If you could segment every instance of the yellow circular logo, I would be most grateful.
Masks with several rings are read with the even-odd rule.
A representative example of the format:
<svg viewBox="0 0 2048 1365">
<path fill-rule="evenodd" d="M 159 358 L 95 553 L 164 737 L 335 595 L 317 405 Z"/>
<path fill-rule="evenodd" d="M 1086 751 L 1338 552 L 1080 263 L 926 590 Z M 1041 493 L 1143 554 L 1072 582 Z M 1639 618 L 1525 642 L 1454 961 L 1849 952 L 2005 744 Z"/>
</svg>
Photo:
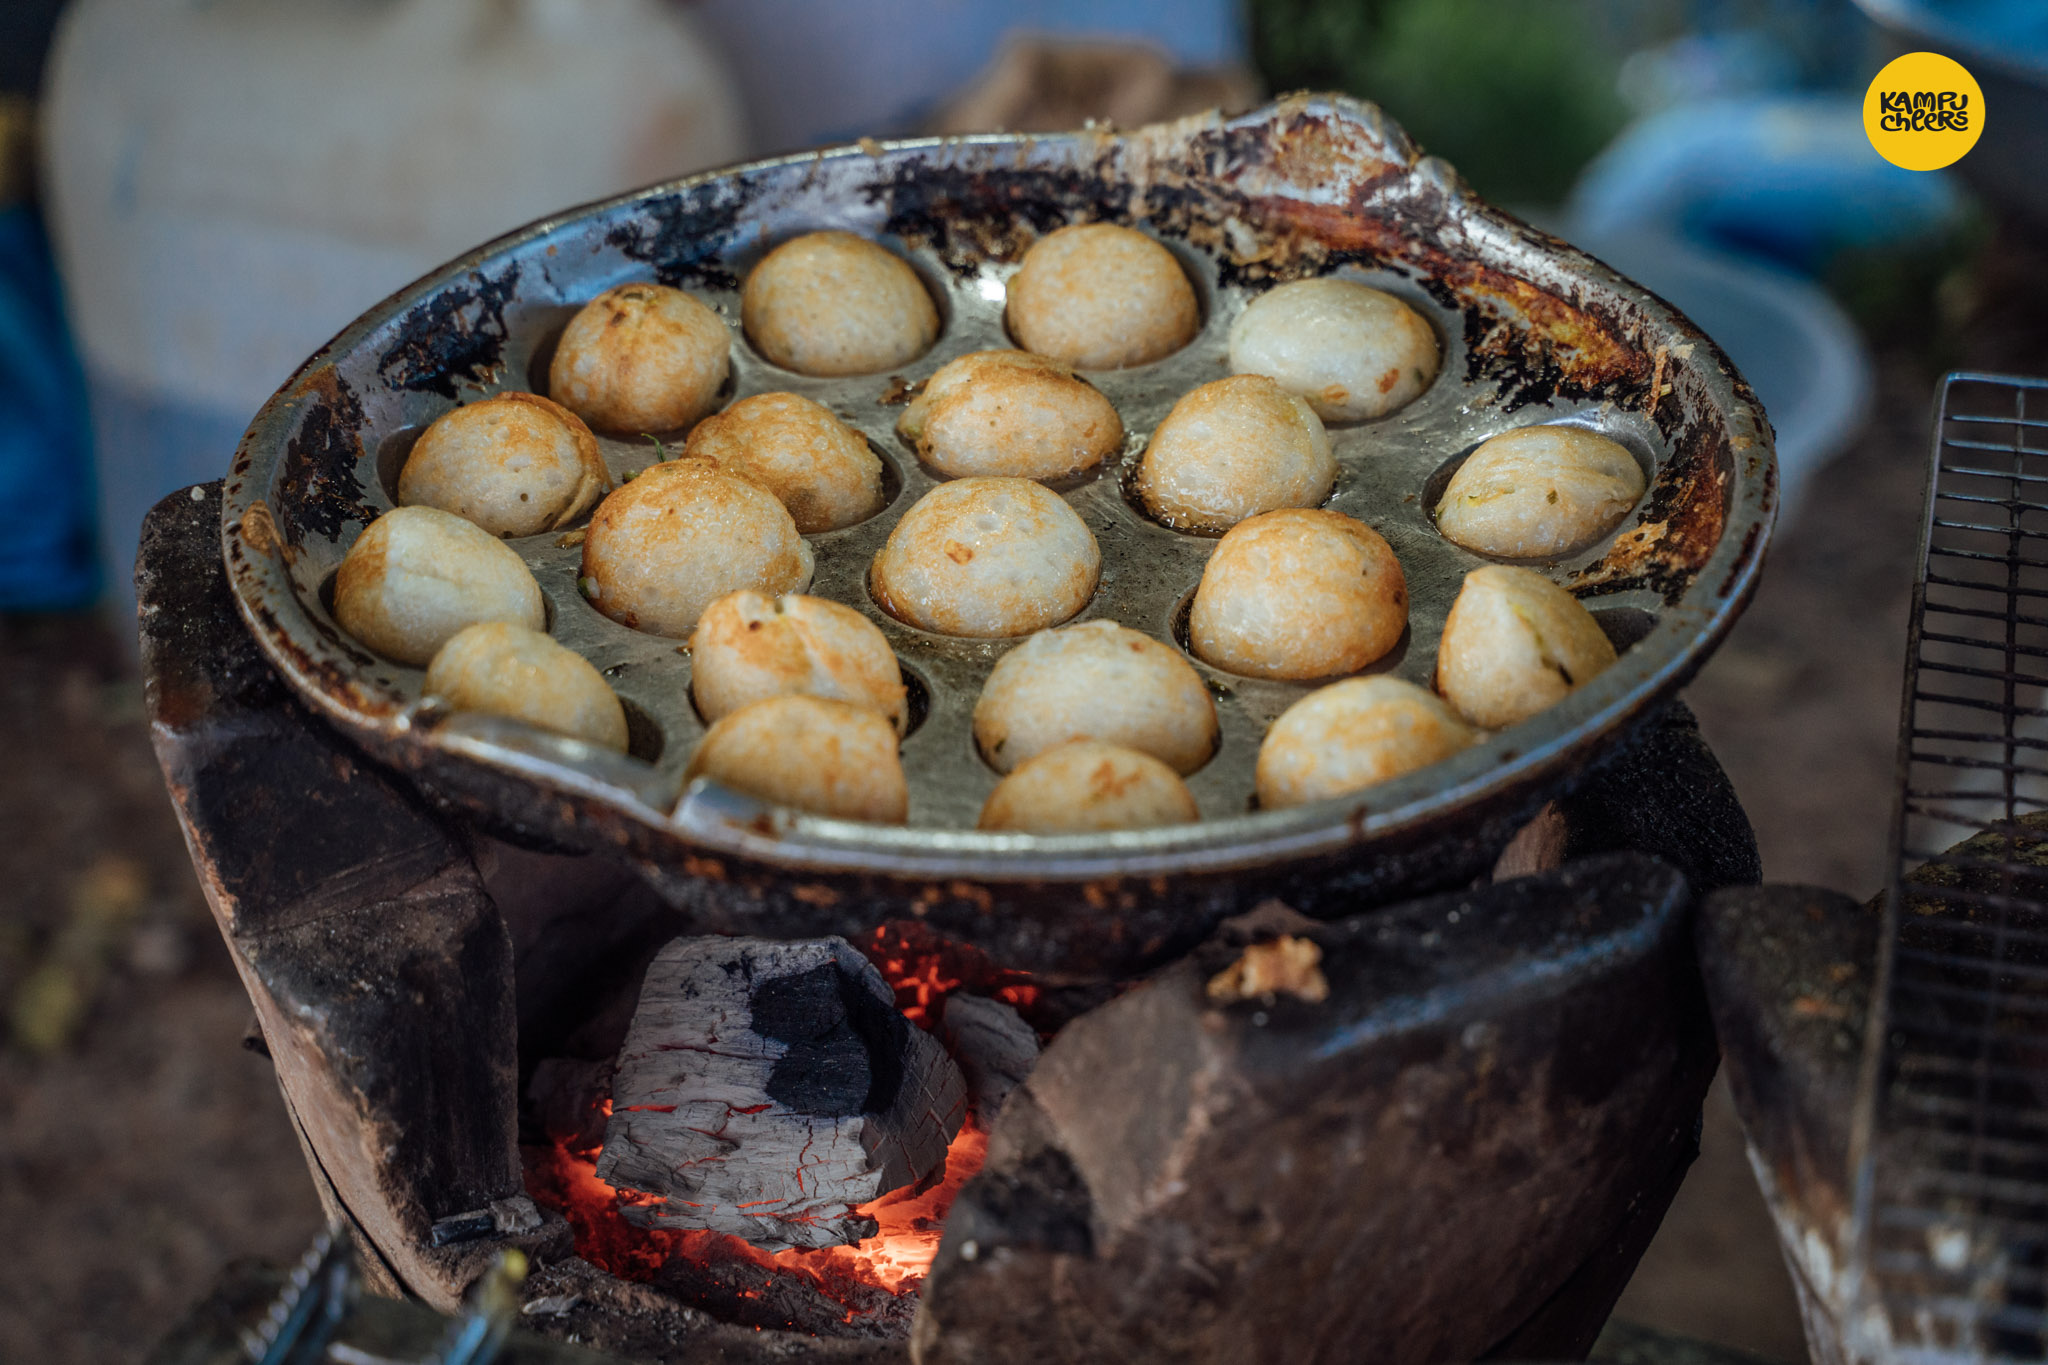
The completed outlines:
<svg viewBox="0 0 2048 1365">
<path fill-rule="evenodd" d="M 1949 166 L 1968 152 L 1981 134 L 1985 114 L 1981 90 L 1972 75 L 1959 63 L 1938 53 L 1913 52 L 1893 60 L 1878 73 L 1867 90 L 1863 106 L 1863 124 L 1873 148 L 1888 161 L 1908 170 L 1927 171 Z"/>
</svg>

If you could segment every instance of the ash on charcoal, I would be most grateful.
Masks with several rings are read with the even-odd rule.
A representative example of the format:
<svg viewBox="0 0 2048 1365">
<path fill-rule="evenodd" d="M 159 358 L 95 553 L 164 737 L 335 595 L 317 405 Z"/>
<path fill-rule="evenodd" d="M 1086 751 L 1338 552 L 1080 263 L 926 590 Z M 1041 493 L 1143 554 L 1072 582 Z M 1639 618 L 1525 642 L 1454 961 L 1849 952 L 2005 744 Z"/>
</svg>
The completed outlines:
<svg viewBox="0 0 2048 1365">
<path fill-rule="evenodd" d="M 945 1001 L 940 1030 L 947 1049 L 964 1074 L 968 1095 L 979 1124 L 991 1126 L 1011 1091 L 1025 1080 L 1041 1052 L 1037 1034 L 1011 1005 L 988 997 L 955 993 Z"/>
<path fill-rule="evenodd" d="M 856 1209 L 890 1191 L 923 1184 L 942 1173 L 949 1143 L 966 1116 L 966 1089 L 961 1073 L 936 1040 L 903 1018 L 878 970 L 840 938 L 790 942 L 715 936 L 674 940 L 651 963 L 614 1078 L 598 1178 L 655 1198 L 623 1205 L 623 1215 L 642 1226 L 729 1232 L 769 1251 L 839 1245 L 873 1235 L 878 1225 Z"/>
</svg>

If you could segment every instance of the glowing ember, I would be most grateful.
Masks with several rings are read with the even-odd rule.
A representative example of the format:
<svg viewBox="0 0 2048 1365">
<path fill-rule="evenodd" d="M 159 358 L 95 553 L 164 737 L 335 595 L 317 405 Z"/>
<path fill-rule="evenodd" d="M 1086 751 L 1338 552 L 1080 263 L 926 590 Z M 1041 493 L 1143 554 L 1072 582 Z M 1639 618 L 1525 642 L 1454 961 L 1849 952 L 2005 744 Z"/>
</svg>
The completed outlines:
<svg viewBox="0 0 2048 1365">
<path fill-rule="evenodd" d="M 1029 1019 L 1040 992 L 1026 973 L 1000 968 L 975 948 L 949 940 L 916 921 L 894 921 L 877 929 L 866 944 L 857 945 L 895 990 L 897 1007 L 907 1018 L 928 1030 L 934 1026 L 933 1008 L 954 990 L 961 988 L 1008 1003 Z"/>
<path fill-rule="evenodd" d="M 572 1227 L 578 1254 L 604 1271 L 628 1280 L 650 1281 L 672 1259 L 741 1263 L 799 1274 L 833 1297 L 844 1282 L 869 1285 L 897 1294 L 913 1291 L 922 1280 L 938 1248 L 945 1216 L 960 1188 L 979 1170 L 986 1152 L 986 1134 L 969 1121 L 950 1144 L 943 1176 L 922 1194 L 890 1193 L 856 1210 L 880 1224 L 876 1235 L 849 1246 L 768 1254 L 739 1238 L 714 1232 L 643 1228 L 627 1222 L 618 1209 L 626 1202 L 649 1202 L 652 1197 L 613 1187 L 595 1176 L 596 1147 L 576 1152 L 560 1142 L 548 1148 L 528 1148 L 527 1187 L 535 1200 L 561 1211 Z"/>
<path fill-rule="evenodd" d="M 851 1245 L 770 1254 L 737 1237 L 714 1232 L 645 1228 L 630 1223 L 619 1213 L 622 1204 L 654 1202 L 655 1197 L 613 1187 L 595 1176 L 598 1147 L 576 1150 L 562 1143 L 525 1149 L 527 1190 L 536 1200 L 563 1213 L 572 1228 L 578 1256 L 614 1276 L 642 1282 L 674 1279 L 681 1262 L 696 1273 L 693 1283 L 713 1281 L 724 1295 L 754 1300 L 776 1275 L 792 1275 L 847 1308 L 846 1321 L 917 1289 L 937 1252 L 946 1215 L 958 1191 L 982 1167 L 987 1136 L 970 1118 L 950 1144 L 942 1176 L 922 1192 L 894 1191 L 856 1210 L 878 1223 L 878 1234 Z M 1040 993 L 1025 974 L 998 968 L 977 950 L 950 942 L 917 922 L 898 922 L 879 929 L 861 949 L 893 987 L 898 1008 L 921 1028 L 932 1029 L 945 996 L 961 988 L 999 999 L 1028 1014 Z"/>
</svg>

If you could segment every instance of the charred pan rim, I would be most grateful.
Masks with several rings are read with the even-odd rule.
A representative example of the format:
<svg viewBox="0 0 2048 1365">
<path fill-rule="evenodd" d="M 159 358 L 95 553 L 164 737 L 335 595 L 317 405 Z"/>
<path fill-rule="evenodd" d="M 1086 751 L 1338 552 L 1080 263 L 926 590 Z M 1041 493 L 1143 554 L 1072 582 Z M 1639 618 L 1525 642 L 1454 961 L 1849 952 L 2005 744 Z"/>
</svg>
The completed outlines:
<svg viewBox="0 0 2048 1365">
<path fill-rule="evenodd" d="M 1437 158 L 1418 156 L 1404 134 L 1371 105 L 1339 96 L 1292 96 L 1232 121 L 1209 114 L 1116 136 L 1105 132 L 911 139 L 770 158 L 683 178 L 545 218 L 467 253 L 380 302 L 309 359 L 261 410 L 239 446 L 224 490 L 222 548 L 238 608 L 265 654 L 304 700 L 380 756 L 427 779 L 452 764 L 483 778 L 515 779 L 557 799 L 561 832 L 580 843 L 610 825 L 612 841 L 658 855 L 720 854 L 810 872 L 1031 883 L 1245 871 L 1422 837 L 1429 829 L 1556 781 L 1582 767 L 1693 676 L 1732 626 L 1755 586 L 1775 512 L 1776 482 L 1770 428 L 1748 387 L 1713 343 L 1668 305 L 1587 255 L 1484 204 Z M 1286 120 L 1312 120 L 1365 140 L 1384 164 L 1361 182 L 1357 198 L 1433 197 L 1444 205 L 1438 223 L 1416 224 L 1401 245 L 1426 253 L 1430 234 L 1459 237 L 1475 274 L 1495 271 L 1539 303 L 1570 288 L 1589 310 L 1601 305 L 1634 332 L 1639 350 L 1659 356 L 1649 385 L 1684 374 L 1738 448 L 1725 452 L 1731 476 L 1720 534 L 1682 586 L 1643 576 L 1667 598 L 1654 628 L 1602 676 L 1543 714 L 1446 761 L 1346 798 L 1165 828 L 1086 835 L 1039 836 L 855 823 L 774 808 L 700 778 L 666 814 L 635 765 L 566 741 L 551 744 L 475 717 L 444 722 L 362 687 L 354 672 L 367 658 L 302 609 L 281 557 L 290 552 L 292 507 L 268 502 L 287 441 L 332 441 L 332 432 L 295 430 L 301 401 L 315 390 L 345 411 L 355 400 L 332 367 L 400 315 L 452 318 L 473 307 L 479 332 L 497 328 L 510 273 L 485 274 L 501 256 L 582 221 L 614 219 L 633 233 L 633 210 L 748 173 L 872 157 L 910 174 L 927 156 L 1009 152 L 1021 160 L 1061 149 L 1078 176 L 1119 152 L 1139 161 L 1164 148 L 1232 174 L 1252 207 L 1278 202 L 1244 183 L 1244 155 Z M 1297 208 L 1355 234 L 1387 233 L 1387 224 L 1304 196 Z M 407 337 L 400 383 L 446 383 Z M 1251 176 L 1279 189 L 1290 169 L 1249 164 Z M 1421 284 L 1449 295 L 1452 286 L 1423 274 Z M 719 217 L 722 201 L 692 211 Z M 1667 389 L 1648 394 L 1652 412 Z M 478 364 L 466 351 L 450 363 Z"/>
</svg>

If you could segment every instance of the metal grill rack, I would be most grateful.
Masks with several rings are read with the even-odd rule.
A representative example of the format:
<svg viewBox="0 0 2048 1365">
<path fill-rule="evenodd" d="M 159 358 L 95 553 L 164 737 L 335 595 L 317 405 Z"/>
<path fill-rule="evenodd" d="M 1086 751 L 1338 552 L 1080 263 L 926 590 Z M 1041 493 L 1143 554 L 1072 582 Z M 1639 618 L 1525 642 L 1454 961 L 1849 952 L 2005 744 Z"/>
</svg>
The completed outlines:
<svg viewBox="0 0 2048 1365">
<path fill-rule="evenodd" d="M 1856 1197 L 1848 1342 L 1857 1358 L 1875 1361 L 2041 1360 L 2048 1352 L 2048 708 L 2048 381 L 1957 373 L 1944 380 L 1938 410 L 1921 561 L 1910 628 L 1902 719 L 1894 866 L 1856 1130 Z"/>
</svg>

